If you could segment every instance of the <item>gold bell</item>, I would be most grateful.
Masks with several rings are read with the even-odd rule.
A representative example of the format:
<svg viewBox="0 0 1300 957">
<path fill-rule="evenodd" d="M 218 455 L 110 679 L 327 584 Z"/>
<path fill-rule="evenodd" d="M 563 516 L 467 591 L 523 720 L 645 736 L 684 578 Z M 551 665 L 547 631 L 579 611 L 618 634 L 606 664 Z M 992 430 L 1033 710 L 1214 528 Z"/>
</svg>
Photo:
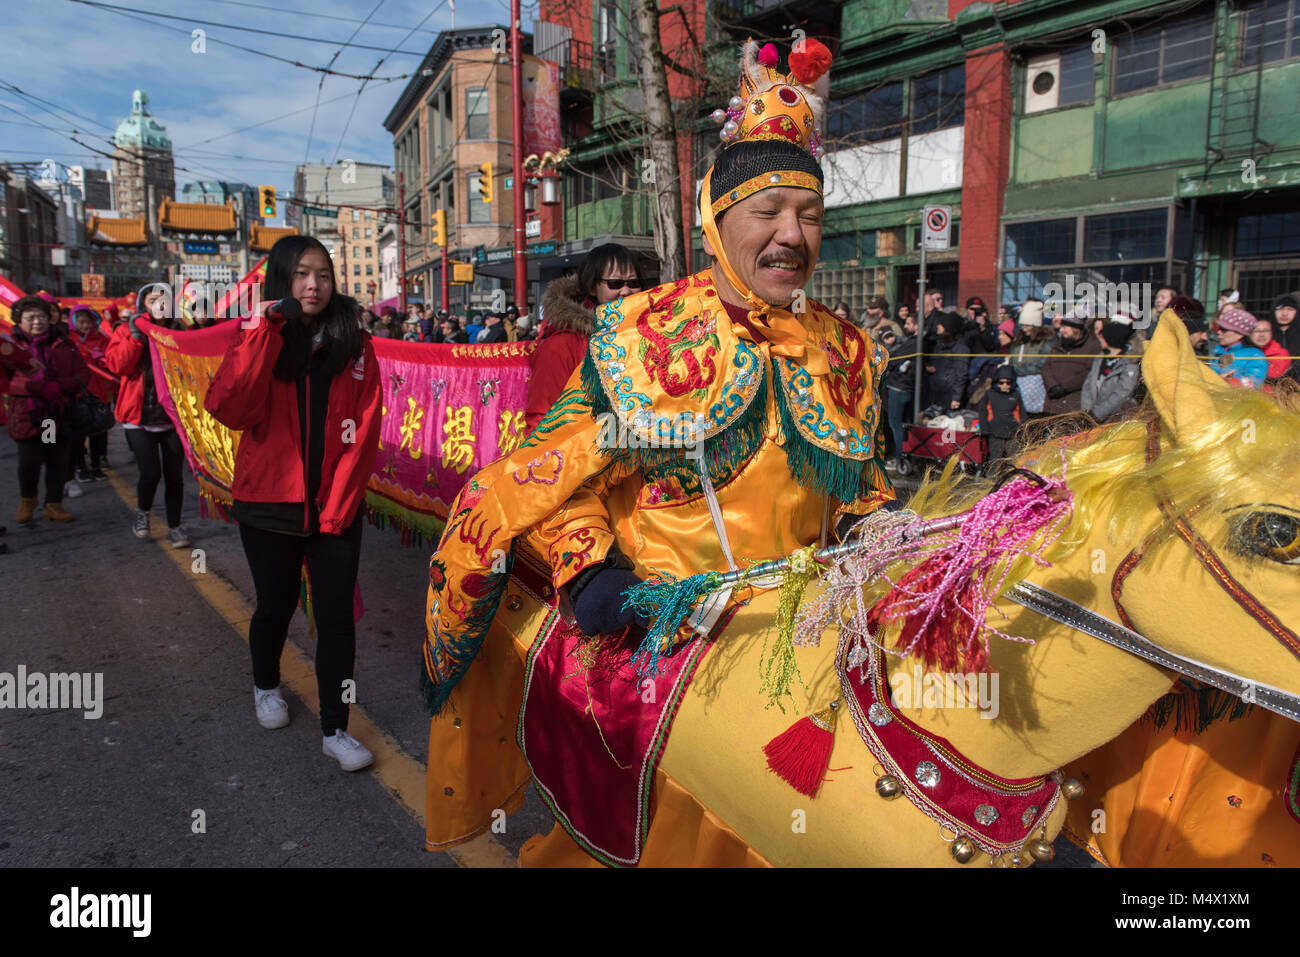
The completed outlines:
<svg viewBox="0 0 1300 957">
<path fill-rule="evenodd" d="M 1084 792 L 1084 787 L 1078 779 L 1072 778 L 1068 778 L 1061 783 L 1061 793 L 1069 800 L 1075 800 L 1082 796 Z"/>
<path fill-rule="evenodd" d="M 1054 846 L 1045 840 L 1040 838 L 1034 838 L 1026 843 L 1025 848 L 1035 861 L 1042 863 L 1050 862 L 1054 860 L 1055 854 Z"/>
<path fill-rule="evenodd" d="M 878 795 L 885 800 L 892 800 L 897 797 L 900 791 L 900 787 L 898 779 L 891 775 L 884 775 L 876 779 L 876 790 Z"/>
<path fill-rule="evenodd" d="M 976 848 L 973 842 L 969 838 L 960 836 L 951 842 L 950 848 L 950 852 L 953 858 L 960 864 L 966 864 L 973 858 L 976 852 Z"/>
</svg>

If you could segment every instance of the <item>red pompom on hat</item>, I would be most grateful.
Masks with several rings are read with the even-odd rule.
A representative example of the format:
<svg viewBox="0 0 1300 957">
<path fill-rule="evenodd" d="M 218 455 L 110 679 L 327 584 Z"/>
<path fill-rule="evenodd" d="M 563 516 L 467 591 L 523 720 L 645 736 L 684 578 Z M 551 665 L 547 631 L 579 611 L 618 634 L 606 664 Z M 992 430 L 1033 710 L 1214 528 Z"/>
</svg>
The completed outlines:
<svg viewBox="0 0 1300 957">
<path fill-rule="evenodd" d="M 832 58 L 830 51 L 824 44 L 813 38 L 808 38 L 789 55 L 788 60 L 792 75 L 802 84 L 810 86 L 830 69 Z"/>
</svg>

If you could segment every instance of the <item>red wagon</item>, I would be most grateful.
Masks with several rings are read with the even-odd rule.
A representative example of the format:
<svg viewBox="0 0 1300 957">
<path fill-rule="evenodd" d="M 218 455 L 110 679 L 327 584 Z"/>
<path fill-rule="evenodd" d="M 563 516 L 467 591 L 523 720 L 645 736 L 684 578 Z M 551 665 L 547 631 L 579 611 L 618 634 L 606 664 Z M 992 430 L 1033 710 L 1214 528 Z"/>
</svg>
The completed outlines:
<svg viewBox="0 0 1300 957">
<path fill-rule="evenodd" d="M 916 461 L 941 462 L 956 454 L 961 468 L 979 472 L 987 462 L 989 457 L 987 436 L 975 431 L 967 431 L 950 428 L 934 428 L 917 425 L 905 426 L 902 454 L 899 463 L 900 475 L 909 475 L 917 468 Z"/>
</svg>

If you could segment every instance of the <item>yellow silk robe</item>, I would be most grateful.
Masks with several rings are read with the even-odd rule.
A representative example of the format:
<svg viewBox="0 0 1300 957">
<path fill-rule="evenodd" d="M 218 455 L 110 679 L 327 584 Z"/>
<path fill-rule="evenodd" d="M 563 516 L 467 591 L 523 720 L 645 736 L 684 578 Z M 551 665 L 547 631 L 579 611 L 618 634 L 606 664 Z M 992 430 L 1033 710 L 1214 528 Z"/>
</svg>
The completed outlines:
<svg viewBox="0 0 1300 957">
<path fill-rule="evenodd" d="M 706 467 L 735 563 L 777 557 L 817 542 L 827 519 L 844 512 L 864 514 L 895 497 L 881 464 L 877 391 L 888 358 L 876 343 L 814 301 L 796 321 L 759 337 L 731 321 L 707 271 L 600 307 L 588 355 L 552 409 L 517 451 L 480 471 L 453 502 L 444 536 L 431 562 L 425 652 L 426 693 L 433 711 L 428 778 L 428 847 L 440 849 L 484 831 L 495 808 L 510 810 L 520 799 L 528 774 L 513 740 L 523 677 L 515 651 L 526 649 L 544 616 L 519 610 L 517 591 L 497 613 L 516 558 L 549 570 L 548 599 L 617 546 L 643 578 L 660 571 L 679 577 L 729 566 L 704 494 L 699 465 Z"/>
</svg>

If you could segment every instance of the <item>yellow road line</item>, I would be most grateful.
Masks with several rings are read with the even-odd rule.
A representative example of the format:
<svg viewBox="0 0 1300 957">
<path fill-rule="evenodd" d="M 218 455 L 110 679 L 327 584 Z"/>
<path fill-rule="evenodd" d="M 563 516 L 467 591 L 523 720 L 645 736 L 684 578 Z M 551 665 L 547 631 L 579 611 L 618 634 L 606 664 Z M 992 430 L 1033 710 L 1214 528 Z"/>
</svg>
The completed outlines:
<svg viewBox="0 0 1300 957">
<path fill-rule="evenodd" d="M 376 760 L 370 770 L 399 805 L 424 828 L 425 767 L 404 751 L 396 740 L 373 721 L 363 709 L 354 704 L 350 706 L 349 732 L 371 750 Z M 234 586 L 217 574 L 194 574 L 191 549 L 173 549 L 164 537 L 154 542 L 178 567 L 200 595 L 247 643 L 249 624 L 254 610 Z M 317 682 L 312 662 L 293 642 L 286 642 L 281 668 L 281 681 L 319 718 Z M 461 845 L 444 851 L 463 867 L 516 867 L 516 858 L 489 832 Z M 135 508 L 135 491 L 115 475 L 110 475 L 110 483 L 130 510 Z"/>
</svg>

